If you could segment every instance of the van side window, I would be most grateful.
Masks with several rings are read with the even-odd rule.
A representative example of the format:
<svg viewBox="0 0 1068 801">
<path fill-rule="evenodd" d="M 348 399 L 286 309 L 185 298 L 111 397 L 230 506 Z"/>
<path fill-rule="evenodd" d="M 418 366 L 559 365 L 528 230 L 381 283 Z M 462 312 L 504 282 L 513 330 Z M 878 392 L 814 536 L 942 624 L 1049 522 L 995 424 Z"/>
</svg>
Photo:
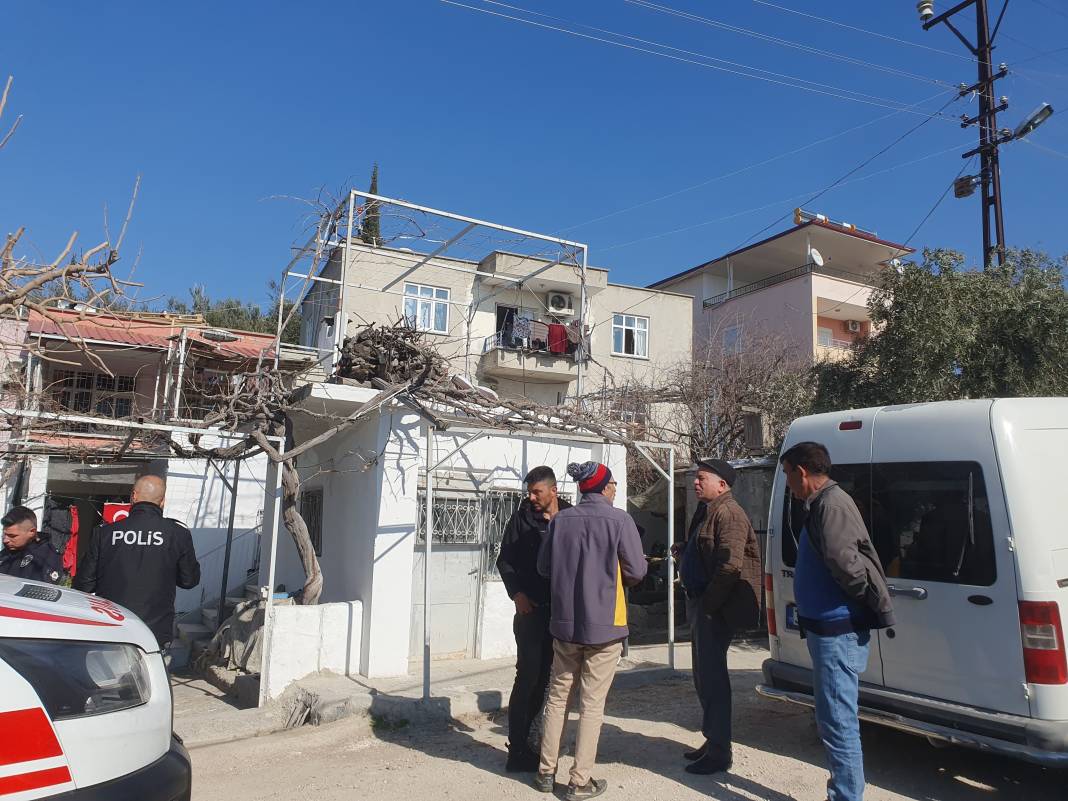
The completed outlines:
<svg viewBox="0 0 1068 801">
<path fill-rule="evenodd" d="M 866 526 L 871 529 L 869 512 L 870 504 L 870 467 L 865 464 L 837 464 L 832 467 L 830 475 L 853 499 L 861 513 Z M 793 498 L 788 488 L 784 488 L 783 515 L 781 533 L 782 564 L 787 567 L 794 567 L 796 563 L 797 549 L 805 517 L 803 502 Z"/>
<path fill-rule="evenodd" d="M 875 541 L 888 576 L 927 581 L 983 586 L 995 583 L 996 569 L 990 512 L 981 466 L 973 462 L 924 462 L 920 463 L 883 463 L 873 465 L 873 491 L 872 495 Z"/>
</svg>

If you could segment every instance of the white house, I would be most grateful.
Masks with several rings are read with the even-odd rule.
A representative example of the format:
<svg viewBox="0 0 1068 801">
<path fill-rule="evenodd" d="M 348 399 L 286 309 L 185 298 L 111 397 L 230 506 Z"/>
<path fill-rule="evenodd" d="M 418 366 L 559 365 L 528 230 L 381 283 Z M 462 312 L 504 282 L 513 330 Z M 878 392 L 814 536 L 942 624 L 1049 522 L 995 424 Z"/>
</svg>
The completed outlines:
<svg viewBox="0 0 1068 801">
<path fill-rule="evenodd" d="M 310 526 L 324 575 L 323 611 L 334 628 L 321 647 L 351 653 L 332 669 L 374 677 L 405 674 L 423 649 L 423 574 L 425 547 L 421 533 L 426 489 L 426 421 L 400 404 L 385 408 L 297 459 L 302 481 L 301 505 Z M 445 431 L 436 433 L 432 463 L 447 457 L 433 473 L 434 533 L 431 562 L 431 641 L 433 658 L 494 658 L 514 653 L 512 625 L 513 608 L 493 565 L 505 524 L 522 497 L 522 480 L 532 467 L 547 464 L 557 472 L 561 493 L 575 500 L 578 491 L 565 473 L 568 462 L 596 460 L 608 463 L 619 482 L 616 504 L 626 508 L 625 450 L 596 438 L 554 433 L 513 433 L 454 420 Z M 375 390 L 340 384 L 316 384 L 306 387 L 303 407 L 312 412 L 346 416 L 375 395 Z M 274 582 L 291 590 L 303 585 L 304 576 L 295 547 L 285 534 L 280 538 Z M 315 436 L 324 424 L 321 418 L 298 413 L 293 417 L 297 442 Z M 287 622 L 303 612 L 280 608 L 273 649 L 281 649 L 280 636 L 298 634 Z M 291 679 L 328 665 L 311 661 L 302 667 L 284 666 Z M 286 683 L 279 674 L 267 678 L 269 696 L 279 692 Z M 269 554 L 261 554 L 260 585 L 268 584 Z M 346 612 L 335 614 L 330 607 L 344 603 Z"/>
</svg>

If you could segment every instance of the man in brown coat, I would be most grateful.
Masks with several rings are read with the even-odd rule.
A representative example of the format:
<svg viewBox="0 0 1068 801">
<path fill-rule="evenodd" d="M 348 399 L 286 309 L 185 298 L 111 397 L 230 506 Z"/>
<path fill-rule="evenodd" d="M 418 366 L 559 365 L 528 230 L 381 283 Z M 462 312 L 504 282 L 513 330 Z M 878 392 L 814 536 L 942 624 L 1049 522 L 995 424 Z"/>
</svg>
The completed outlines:
<svg viewBox="0 0 1068 801">
<path fill-rule="evenodd" d="M 706 740 L 701 747 L 684 755 L 692 762 L 685 770 L 697 774 L 710 774 L 729 770 L 732 763 L 731 726 L 731 689 L 726 654 L 736 633 L 754 627 L 759 620 L 761 569 L 759 548 L 754 531 L 746 514 L 730 493 L 737 474 L 727 462 L 715 458 L 698 461 L 694 486 L 698 501 L 705 504 L 707 509 L 703 525 L 687 542 L 680 565 L 680 572 L 687 595 L 687 615 L 691 624 L 692 668 L 695 686 L 702 709 L 702 732 Z"/>
</svg>

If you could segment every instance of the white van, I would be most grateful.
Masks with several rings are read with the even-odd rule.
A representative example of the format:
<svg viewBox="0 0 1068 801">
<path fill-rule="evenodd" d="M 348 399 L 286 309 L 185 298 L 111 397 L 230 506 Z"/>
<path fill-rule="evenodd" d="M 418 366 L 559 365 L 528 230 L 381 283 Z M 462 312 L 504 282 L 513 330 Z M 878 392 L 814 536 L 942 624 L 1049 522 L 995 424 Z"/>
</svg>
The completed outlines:
<svg viewBox="0 0 1068 801">
<path fill-rule="evenodd" d="M 1068 670 L 1061 610 L 1068 602 L 1068 398 L 959 401 L 885 407 L 804 417 L 792 423 L 783 448 L 805 440 L 823 443 L 831 454 L 834 478 L 857 502 L 883 563 L 895 605 L 896 625 L 872 635 L 869 664 L 860 688 L 860 718 L 941 741 L 985 749 L 1050 766 L 1068 765 Z M 775 479 L 769 519 L 765 575 L 771 656 L 764 664 L 760 694 L 812 707 L 811 662 L 796 623 L 793 578 L 801 503 L 791 499 L 780 469 Z"/>
</svg>

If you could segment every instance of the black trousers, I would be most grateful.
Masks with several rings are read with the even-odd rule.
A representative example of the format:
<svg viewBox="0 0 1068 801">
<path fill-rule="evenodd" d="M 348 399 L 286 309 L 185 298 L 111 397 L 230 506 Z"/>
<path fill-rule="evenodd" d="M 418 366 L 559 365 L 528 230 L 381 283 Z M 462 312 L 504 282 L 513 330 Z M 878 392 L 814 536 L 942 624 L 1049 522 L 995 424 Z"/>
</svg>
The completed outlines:
<svg viewBox="0 0 1068 801">
<path fill-rule="evenodd" d="M 687 617 L 691 624 L 692 671 L 695 687 L 702 710 L 702 730 L 707 742 L 707 753 L 717 759 L 730 760 L 732 736 L 731 731 L 732 702 L 730 681 L 727 663 L 727 653 L 733 637 L 733 632 L 724 621 L 708 616 L 701 611 L 699 600 L 687 599 Z"/>
<path fill-rule="evenodd" d="M 521 748 L 527 744 L 532 724 L 544 704 L 553 656 L 552 636 L 549 632 L 550 615 L 548 606 L 540 606 L 527 615 L 515 614 L 513 626 L 517 647 L 516 676 L 510 696 L 508 718 L 510 748 Z"/>
</svg>

